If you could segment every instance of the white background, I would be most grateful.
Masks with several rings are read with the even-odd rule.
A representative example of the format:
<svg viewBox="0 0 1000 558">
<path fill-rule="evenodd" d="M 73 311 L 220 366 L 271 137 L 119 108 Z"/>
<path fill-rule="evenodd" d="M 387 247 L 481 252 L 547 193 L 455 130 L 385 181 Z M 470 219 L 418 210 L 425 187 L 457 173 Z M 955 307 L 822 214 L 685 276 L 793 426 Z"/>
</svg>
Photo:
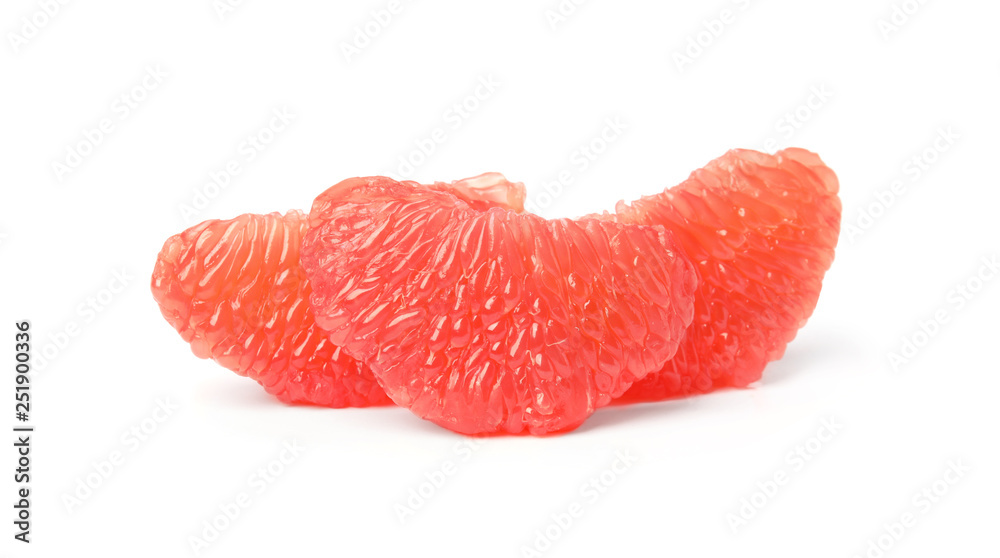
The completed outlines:
<svg viewBox="0 0 1000 558">
<path fill-rule="evenodd" d="M 71 2 L 49 18 L 35 0 L 8 0 L 1 9 L 0 258 L 8 394 L 13 392 L 14 321 L 31 319 L 36 359 L 33 379 L 32 544 L 13 541 L 13 435 L 2 455 L 3 551 L 7 555 L 183 556 L 222 507 L 245 491 L 251 501 L 201 554 L 205 556 L 523 556 L 547 532 L 559 535 L 543 556 L 660 555 L 856 556 L 881 539 L 886 556 L 996 555 L 1000 510 L 996 346 L 1000 287 L 976 279 L 984 257 L 997 256 L 1000 59 L 996 2 L 928 0 L 885 37 L 878 23 L 893 16 L 893 1 L 806 2 L 785 0 L 651 2 L 590 0 L 554 27 L 546 15 L 558 2 L 409 1 L 349 63 L 343 49 L 386 2 L 247 2 L 220 16 L 213 2 Z M 572 217 L 662 189 L 733 147 L 803 146 L 819 153 L 840 176 L 846 229 L 814 318 L 758 385 L 687 400 L 599 410 L 579 431 L 553 438 L 491 438 L 472 451 L 464 439 L 396 408 L 337 410 L 285 407 L 253 383 L 195 357 L 160 315 L 147 286 L 162 241 L 197 220 L 308 207 L 316 194 L 344 177 L 400 173 L 399 160 L 440 126 L 447 137 L 409 177 L 423 181 L 453 180 L 495 169 L 526 183 L 540 214 Z M 241 145 L 283 107 L 295 117 L 252 161 Z M 457 470 L 403 522 L 397 508 L 450 461 Z M 586 169 L 574 151 L 597 138 L 610 117 L 627 127 Z M 104 118 L 114 126 L 74 169 L 55 169 Z M 491 76 L 498 85 L 458 127 L 451 109 Z M 680 69 L 677 58 L 709 21 L 717 34 Z M 565 169 L 574 179 L 549 205 L 536 195 Z M 242 166 L 223 191 L 204 187 L 233 158 Z M 889 356 L 914 336 L 923 347 L 895 370 Z M 212 202 L 188 222 L 180 212 L 200 191 Z M 93 473 L 116 450 L 124 459 L 104 481 Z M 894 542 L 883 530 L 906 512 L 914 518 Z M 552 526 L 576 502 L 584 512 L 565 529 Z M 580 488 L 603 473 L 610 486 L 596 497 Z M 734 530 L 744 499 L 763 509 Z M 304 448 L 290 464 L 277 466 L 285 442 Z M 258 468 L 283 469 L 261 494 Z M 788 481 L 765 497 L 759 487 L 782 472 Z M 826 419 L 842 426 L 822 443 L 814 439 Z M 959 305 L 955 288 L 969 282 L 979 292 Z M 612 476 L 617 451 L 638 459 Z M 945 484 L 949 461 L 971 470 Z M 919 334 L 940 309 L 948 323 Z M 816 452 L 806 463 L 793 456 L 799 445 Z M 152 431 L 143 442 L 124 434 L 136 427 Z M 13 397 L 7 394 L 4 420 L 14 425 Z M 139 89 L 149 68 L 166 74 Z M 126 113 L 121 95 L 141 97 Z M 930 504 L 924 488 L 947 493 Z M 934 160 L 918 173 L 913 156 Z M 941 129 L 954 137 L 932 149 Z M 157 414 L 157 399 L 177 409 Z M 728 24 L 711 24 L 726 8 Z M 44 23 L 35 32 L 22 18 Z"/>
</svg>

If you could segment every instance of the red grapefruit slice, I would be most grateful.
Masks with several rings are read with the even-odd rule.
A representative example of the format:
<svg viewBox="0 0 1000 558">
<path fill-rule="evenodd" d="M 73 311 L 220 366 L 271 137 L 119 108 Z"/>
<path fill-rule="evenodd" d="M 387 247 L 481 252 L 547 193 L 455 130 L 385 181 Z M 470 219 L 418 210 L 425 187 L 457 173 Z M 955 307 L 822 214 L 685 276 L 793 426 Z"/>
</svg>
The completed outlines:
<svg viewBox="0 0 1000 558">
<path fill-rule="evenodd" d="M 152 276 L 152 292 L 164 316 L 200 358 L 211 358 L 242 376 L 250 376 L 283 402 L 339 407 L 359 407 L 391 403 L 368 369 L 327 340 L 326 334 L 317 328 L 309 299 L 312 289 L 299 263 L 300 242 L 309 225 L 306 216 L 296 210 L 287 214 L 243 215 L 231 220 L 208 220 L 168 239 L 158 257 Z M 525 193 L 522 184 L 509 182 L 501 174 L 491 173 L 449 184 L 436 183 L 425 188 L 450 192 L 479 209 L 502 205 L 522 212 Z"/>
<path fill-rule="evenodd" d="M 331 341 L 369 366 L 392 401 L 446 428 L 466 434 L 519 433 L 545 434 L 573 429 L 598 407 L 621 395 L 634 381 L 659 368 L 675 353 L 679 337 L 691 321 L 695 277 L 688 260 L 676 256 L 672 238 L 663 228 L 622 224 L 590 219 L 552 221 L 499 208 L 481 209 L 450 193 L 400 183 L 384 177 L 345 180 L 318 197 L 310 214 L 310 229 L 303 241 L 301 259 L 313 288 L 312 302 L 318 325 L 328 333 Z"/>
<path fill-rule="evenodd" d="M 811 315 L 819 297 L 823 278 L 831 265 L 840 230 L 841 206 L 837 176 L 815 154 L 801 149 L 786 149 L 773 156 L 749 150 L 734 150 L 708 164 L 679 185 L 656 195 L 643 197 L 629 205 L 620 202 L 613 217 L 622 223 L 661 224 L 674 233 L 688 259 L 694 263 L 700 279 L 695 301 L 695 317 L 675 357 L 663 369 L 640 380 L 623 396 L 622 402 L 656 400 L 705 392 L 724 386 L 743 387 L 759 379 L 766 364 L 782 357 L 787 345 Z"/>
</svg>

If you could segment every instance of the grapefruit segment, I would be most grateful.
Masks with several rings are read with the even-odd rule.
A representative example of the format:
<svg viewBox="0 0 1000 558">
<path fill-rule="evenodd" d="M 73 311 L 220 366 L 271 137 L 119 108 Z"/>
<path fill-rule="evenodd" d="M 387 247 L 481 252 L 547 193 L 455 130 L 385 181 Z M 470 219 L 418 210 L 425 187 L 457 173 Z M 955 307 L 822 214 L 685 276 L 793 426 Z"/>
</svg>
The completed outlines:
<svg viewBox="0 0 1000 558">
<path fill-rule="evenodd" d="M 211 358 L 227 368 L 256 381 L 283 402 L 337 407 L 357 407 L 392 404 L 367 368 L 331 342 L 316 325 L 309 299 L 312 289 L 299 263 L 300 242 L 308 226 L 307 216 L 298 210 L 285 214 L 243 215 L 231 220 L 209 220 L 167 239 L 154 267 L 150 287 L 163 315 L 200 358 Z M 519 183 L 511 183 L 498 173 L 491 173 L 451 183 L 436 183 L 426 188 L 451 192 L 478 208 L 501 206 L 523 211 L 524 187 Z"/>
<path fill-rule="evenodd" d="M 382 405 L 391 403 L 372 376 L 359 362 L 333 345 L 316 325 L 308 300 L 311 289 L 299 263 L 299 247 L 308 222 L 304 213 L 293 211 L 286 214 L 244 215 L 231 220 L 208 220 L 168 239 L 155 264 L 151 288 L 164 316 L 200 358 L 211 358 L 227 368 L 257 381 L 270 393 L 287 403 L 309 403 L 334 407 Z"/>
<path fill-rule="evenodd" d="M 523 213 L 524 187 L 494 172 L 449 184 L 423 185 L 380 177 L 348 179 L 318 196 L 308 216 L 296 211 L 207 221 L 167 240 L 153 271 L 152 290 L 164 316 L 199 355 L 255 380 L 283 401 L 336 407 L 399 404 L 442 426 L 467 434 L 562 432 L 576 427 L 598 407 L 610 403 L 667 399 L 757 381 L 767 363 L 779 358 L 814 309 L 839 236 L 841 207 L 836 176 L 816 155 L 797 148 L 771 155 L 738 149 L 714 160 L 675 188 L 616 207 L 616 213 L 550 221 Z"/>
<path fill-rule="evenodd" d="M 423 418 L 465 434 L 521 433 L 544 434 L 574 429 L 597 408 L 625 392 L 634 381 L 659 368 L 672 356 L 693 314 L 694 271 L 662 227 L 628 225 L 591 219 L 552 221 L 495 207 L 486 210 L 447 192 L 376 177 L 343 181 L 317 198 L 310 214 L 310 229 L 303 241 L 301 261 L 313 286 L 311 301 L 318 323 L 333 343 L 368 365 L 390 398 Z"/>
<path fill-rule="evenodd" d="M 840 229 L 841 206 L 837 177 L 815 154 L 801 149 L 787 149 L 772 156 L 750 150 L 734 150 L 708 164 L 678 186 L 629 204 L 619 203 L 612 218 L 624 223 L 661 224 L 674 233 L 686 256 L 695 266 L 699 277 L 694 318 L 675 357 L 658 372 L 647 375 L 625 394 L 621 401 L 649 401 L 706 392 L 722 386 L 743 387 L 759 379 L 766 364 L 782 357 L 787 345 L 814 311 L 825 275 L 833 260 Z"/>
</svg>

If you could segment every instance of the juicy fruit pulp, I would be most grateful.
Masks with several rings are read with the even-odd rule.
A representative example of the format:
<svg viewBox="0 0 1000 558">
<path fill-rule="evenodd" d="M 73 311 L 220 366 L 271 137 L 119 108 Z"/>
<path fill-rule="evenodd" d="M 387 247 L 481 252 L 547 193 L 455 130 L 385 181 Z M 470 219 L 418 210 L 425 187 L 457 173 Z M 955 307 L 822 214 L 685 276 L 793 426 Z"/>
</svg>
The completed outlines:
<svg viewBox="0 0 1000 558">
<path fill-rule="evenodd" d="M 177 330 L 199 358 L 211 358 L 239 374 L 251 377 L 283 402 L 338 407 L 361 407 L 391 403 L 366 366 L 328 341 L 325 333 L 317 328 L 309 301 L 312 289 L 299 263 L 300 242 L 308 227 L 307 216 L 296 210 L 286 214 L 244 215 L 228 221 L 208 220 L 168 239 L 158 257 L 152 277 L 152 291 L 164 317 Z M 490 173 L 449 184 L 437 183 L 425 188 L 451 192 L 475 207 L 501 206 L 523 211 L 524 185 L 509 182 L 498 173 Z"/>
<path fill-rule="evenodd" d="M 318 323 L 334 343 L 369 365 L 391 399 L 419 416 L 456 431 L 469 434 L 518 433 L 546 434 L 575 428 L 598 407 L 621 395 L 634 381 L 659 368 L 673 355 L 693 313 L 694 271 L 686 259 L 678 257 L 671 237 L 664 229 L 589 219 L 552 221 L 495 207 L 479 209 L 451 194 L 411 187 L 383 177 L 345 180 L 317 198 L 310 215 L 310 229 L 302 244 L 302 263 L 314 288 L 312 302 Z"/>
<path fill-rule="evenodd" d="M 335 407 L 389 404 L 388 399 L 369 372 L 357 361 L 329 342 L 324 332 L 317 328 L 308 300 L 312 290 L 299 264 L 299 248 L 308 224 L 306 216 L 297 210 L 286 214 L 246 215 L 227 221 L 207 221 L 169 239 L 162 250 L 153 273 L 152 290 L 165 318 L 191 345 L 193 352 L 201 358 L 212 358 L 227 368 L 256 380 L 270 393 L 289 403 L 312 403 Z"/>
<path fill-rule="evenodd" d="M 746 150 L 733 150 L 692 174 L 687 181 L 658 195 L 644 197 L 630 205 L 618 203 L 616 219 L 624 223 L 660 224 L 672 231 L 700 274 L 695 301 L 695 317 L 675 357 L 660 371 L 649 375 L 632 387 L 622 400 L 656 400 L 707 391 L 724 386 L 743 387 L 759 379 L 766 364 L 780 358 L 800 327 L 804 325 L 817 303 L 824 275 L 832 263 L 839 234 L 841 210 L 836 176 L 812 153 L 799 149 L 786 149 L 773 156 Z"/>
<path fill-rule="evenodd" d="M 607 213 L 577 220 L 548 221 L 523 214 L 524 188 L 492 173 L 450 184 L 422 185 L 377 177 L 344 181 L 318 197 L 309 218 L 300 213 L 256 215 L 203 223 L 167 240 L 157 262 L 151 287 L 163 314 L 200 357 L 212 358 L 240 374 L 250 376 L 283 401 L 336 407 L 386 404 L 392 399 L 424 417 L 459 432 L 556 432 L 573 428 L 612 397 L 621 402 L 655 400 L 747 384 L 759 379 L 765 364 L 778 358 L 813 311 L 837 241 L 841 212 L 836 176 L 813 153 L 793 148 L 773 155 L 734 150 L 696 172 L 680 185 Z"/>
</svg>

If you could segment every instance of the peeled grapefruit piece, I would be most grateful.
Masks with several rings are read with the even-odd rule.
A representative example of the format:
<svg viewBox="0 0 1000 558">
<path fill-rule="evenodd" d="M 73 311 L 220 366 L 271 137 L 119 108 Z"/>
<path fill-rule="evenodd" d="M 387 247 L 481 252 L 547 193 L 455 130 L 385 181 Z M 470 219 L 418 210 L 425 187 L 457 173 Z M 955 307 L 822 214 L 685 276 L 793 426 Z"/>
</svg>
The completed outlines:
<svg viewBox="0 0 1000 558">
<path fill-rule="evenodd" d="M 153 271 L 152 290 L 164 316 L 200 358 L 211 358 L 227 368 L 257 381 L 270 393 L 288 403 L 311 403 L 337 407 L 389 404 L 389 400 L 368 371 L 334 345 L 316 326 L 308 300 L 311 289 L 299 263 L 299 246 L 309 223 L 304 213 L 293 211 L 286 214 L 243 215 L 234 219 L 205 221 L 167 240 Z"/>
<path fill-rule="evenodd" d="M 318 324 L 333 343 L 368 365 L 392 401 L 439 425 L 466 434 L 521 433 L 544 434 L 569 430 L 581 424 L 596 408 L 623 394 L 633 382 L 658 369 L 673 355 L 693 313 L 695 273 L 663 227 L 631 225 L 591 219 L 553 221 L 496 207 L 478 207 L 449 192 L 376 177 L 343 181 L 320 195 L 314 202 L 300 257 L 313 288 L 311 300 Z"/>
<path fill-rule="evenodd" d="M 231 220 L 208 220 L 166 240 L 152 273 L 151 289 L 164 317 L 177 330 L 199 358 L 210 358 L 241 375 L 249 376 L 282 401 L 336 407 L 359 407 L 391 403 L 368 369 L 331 342 L 316 325 L 309 299 L 312 289 L 299 262 L 300 241 L 308 228 L 307 216 L 297 210 L 285 214 L 243 215 Z M 502 175 L 492 173 L 448 184 L 435 183 L 424 188 L 450 192 L 478 208 L 501 206 L 523 211 L 524 185 L 507 181 Z"/>
<path fill-rule="evenodd" d="M 837 176 L 815 154 L 801 149 L 787 149 L 771 155 L 748 150 L 733 150 L 692 174 L 686 181 L 661 193 L 642 198 L 630 204 L 619 203 L 612 218 L 622 223 L 659 224 L 673 232 L 685 255 L 695 266 L 700 280 L 695 299 L 695 316 L 675 356 L 658 372 L 650 374 L 633 385 L 620 401 L 656 400 L 705 392 L 724 386 L 743 387 L 759 379 L 766 364 L 782 357 L 787 346 L 812 313 L 819 297 L 824 275 L 831 265 L 840 230 L 841 206 Z"/>
</svg>

